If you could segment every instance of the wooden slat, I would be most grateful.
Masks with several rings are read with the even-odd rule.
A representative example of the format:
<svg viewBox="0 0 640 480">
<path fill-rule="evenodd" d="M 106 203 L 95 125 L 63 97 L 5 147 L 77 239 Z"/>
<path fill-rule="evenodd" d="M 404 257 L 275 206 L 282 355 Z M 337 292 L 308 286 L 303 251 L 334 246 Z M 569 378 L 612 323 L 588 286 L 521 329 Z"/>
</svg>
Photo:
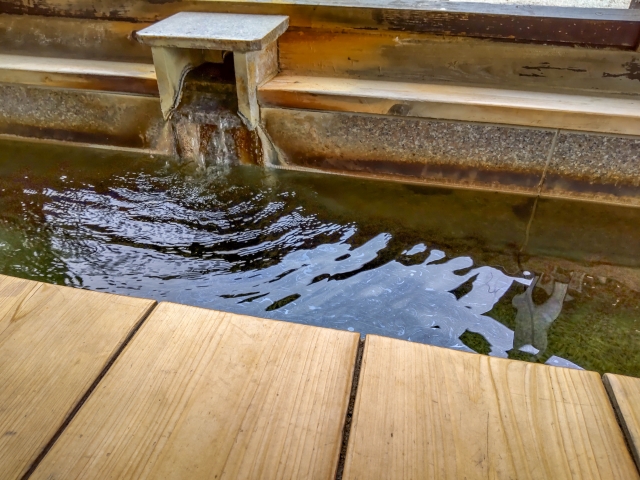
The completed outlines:
<svg viewBox="0 0 640 480">
<path fill-rule="evenodd" d="M 344 473 L 344 479 L 394 478 L 478 479 L 640 479 L 630 455 L 601 381 L 597 373 L 494 358 L 368 335 L 366 343 Z"/>
<path fill-rule="evenodd" d="M 427 84 L 351 79 L 281 75 L 259 88 L 259 100 L 262 106 L 404 116 L 551 128 L 557 128 L 619 134 L 637 134 L 640 130 L 640 100 L 538 92 L 480 87 Z"/>
<path fill-rule="evenodd" d="M 329 479 L 335 476 L 358 341 L 358 334 L 261 319 L 162 302 L 152 314 L 35 472 L 32 479 L 172 478 L 176 479 L 301 478 Z"/>
<path fill-rule="evenodd" d="M 0 54 L 0 83 L 10 83 L 62 88 L 70 88 L 151 95 L 158 96 L 158 90 L 155 71 L 153 64 L 52 58 Z"/>
<path fill-rule="evenodd" d="M 152 301 L 92 292 L 0 276 L 0 477 L 7 479 L 20 478 L 28 469 L 134 328 L 154 305 Z"/>
<path fill-rule="evenodd" d="M 604 383 L 627 439 L 627 441 L 638 467 L 640 470 L 640 378 L 636 378 L 611 374 L 605 374 L 603 378 Z"/>
</svg>

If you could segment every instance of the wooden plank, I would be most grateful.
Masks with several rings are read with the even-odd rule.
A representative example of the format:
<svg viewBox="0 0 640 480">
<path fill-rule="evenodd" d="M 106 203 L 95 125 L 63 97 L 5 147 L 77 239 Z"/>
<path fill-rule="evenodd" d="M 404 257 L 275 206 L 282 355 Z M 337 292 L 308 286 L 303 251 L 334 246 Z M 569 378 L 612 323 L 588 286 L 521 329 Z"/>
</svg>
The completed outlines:
<svg viewBox="0 0 640 480">
<path fill-rule="evenodd" d="M 640 470 L 640 378 L 635 378 L 626 376 L 610 374 L 605 374 L 603 380 L 608 393 L 626 437 L 630 449 L 638 467 Z"/>
<path fill-rule="evenodd" d="M 369 335 L 366 343 L 344 473 L 344 479 L 395 478 L 482 479 L 640 479 L 597 373 L 495 358 Z"/>
<path fill-rule="evenodd" d="M 258 478 L 333 478 L 337 466 L 359 334 L 260 319 L 162 302 L 149 318 L 33 475 L 32 479 L 135 479 L 154 478 L 215 479 Z"/>
<path fill-rule="evenodd" d="M 0 276 L 0 393 L 0 472 L 3 479 L 21 478 L 118 350 L 130 333 L 154 305 L 153 301 L 86 291 Z"/>
<path fill-rule="evenodd" d="M 303 28 L 290 28 L 279 40 L 280 71 L 287 75 L 358 78 L 374 80 L 390 80 L 421 83 L 448 83 L 496 86 L 523 89 L 555 91 L 562 89 L 578 94 L 582 92 L 638 94 L 638 54 L 633 51 L 503 42 L 489 42 L 481 39 L 430 35 L 393 31 L 339 31 Z"/>
<path fill-rule="evenodd" d="M 17 15 L 0 15 L 0 51 L 7 54 L 42 56 L 61 58 L 69 58 L 148 63 L 152 64 L 151 49 L 135 40 L 134 32 L 148 25 L 141 23 L 53 17 Z"/>
<path fill-rule="evenodd" d="M 633 135 L 640 132 L 640 100 L 503 89 L 480 87 L 428 84 L 320 77 L 285 76 L 281 75 L 259 88 L 259 101 L 262 106 L 415 117 L 539 127 Z"/>
<path fill-rule="evenodd" d="M 159 96 L 155 72 L 153 64 L 122 62 L 51 58 L 0 54 L 0 83 L 9 83 L 61 88 L 68 88 Z"/>
<path fill-rule="evenodd" d="M 322 28 L 364 28 L 380 30 L 407 31 L 505 40 L 607 46 L 630 49 L 635 48 L 640 30 L 640 13 L 636 10 L 584 8 L 568 8 L 522 5 L 497 5 L 485 3 L 409 0 L 397 0 L 393 2 L 382 0 L 287 0 L 224 0 L 220 1 L 198 0 L 180 0 L 169 2 L 138 0 L 123 2 L 119 0 L 73 0 L 45 0 L 27 3 L 23 0 L 0 0 L 0 13 L 146 22 L 155 22 L 181 11 L 256 14 L 288 15 L 292 26 Z"/>
</svg>

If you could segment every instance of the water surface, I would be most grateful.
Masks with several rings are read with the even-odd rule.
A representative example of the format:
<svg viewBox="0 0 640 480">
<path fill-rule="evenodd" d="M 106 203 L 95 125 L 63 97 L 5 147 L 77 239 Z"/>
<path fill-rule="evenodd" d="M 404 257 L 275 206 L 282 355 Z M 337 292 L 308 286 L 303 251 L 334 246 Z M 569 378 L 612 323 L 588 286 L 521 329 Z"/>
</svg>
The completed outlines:
<svg viewBox="0 0 640 480">
<path fill-rule="evenodd" d="M 88 289 L 157 299 L 307 324 L 387 336 L 498 356 L 640 376 L 640 210 L 566 201 L 540 200 L 532 220 L 533 198 L 514 195 L 458 190 L 248 167 L 187 171 L 150 157 L 4 142 L 0 144 L 0 273 Z"/>
</svg>

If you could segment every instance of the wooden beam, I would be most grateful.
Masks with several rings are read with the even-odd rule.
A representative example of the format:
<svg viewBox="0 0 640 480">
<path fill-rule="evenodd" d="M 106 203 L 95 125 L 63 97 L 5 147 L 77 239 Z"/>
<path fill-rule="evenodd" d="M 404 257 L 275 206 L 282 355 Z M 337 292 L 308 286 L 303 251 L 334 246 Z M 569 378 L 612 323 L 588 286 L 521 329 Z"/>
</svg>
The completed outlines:
<svg viewBox="0 0 640 480">
<path fill-rule="evenodd" d="M 500 89 L 494 88 L 381 81 L 319 77 L 279 76 L 259 89 L 260 106 L 414 117 L 501 124 L 634 135 L 640 133 L 640 100 Z"/>
<path fill-rule="evenodd" d="M 640 32 L 640 11 L 631 9 L 627 10 L 533 6 L 525 5 L 498 5 L 478 3 L 408 0 L 390 2 L 342 0 L 226 0 L 222 1 L 182 0 L 171 2 L 104 0 L 97 3 L 93 0 L 46 0 L 35 2 L 20 0 L 0 0 L 0 13 L 21 14 L 144 22 L 155 22 L 182 11 L 282 15 L 290 16 L 291 26 L 322 28 L 360 28 L 428 33 L 494 39 L 505 41 L 517 41 L 615 47 L 629 49 L 636 48 Z"/>
<path fill-rule="evenodd" d="M 496 86 L 521 90 L 554 91 L 579 93 L 608 94 L 620 93 L 638 95 L 640 91 L 638 77 L 640 59 L 635 51 L 505 42 L 493 42 L 475 38 L 441 36 L 393 31 L 353 31 L 291 28 L 279 40 L 280 69 L 283 74 L 326 77 L 339 77 L 423 83 L 444 83 Z"/>
<path fill-rule="evenodd" d="M 50 17 L 27 15 L 0 15 L 0 51 L 7 54 L 100 60 L 106 61 L 152 63 L 150 48 L 137 42 L 134 37 L 134 32 L 146 26 L 144 23 L 94 20 L 78 18 Z"/>
</svg>

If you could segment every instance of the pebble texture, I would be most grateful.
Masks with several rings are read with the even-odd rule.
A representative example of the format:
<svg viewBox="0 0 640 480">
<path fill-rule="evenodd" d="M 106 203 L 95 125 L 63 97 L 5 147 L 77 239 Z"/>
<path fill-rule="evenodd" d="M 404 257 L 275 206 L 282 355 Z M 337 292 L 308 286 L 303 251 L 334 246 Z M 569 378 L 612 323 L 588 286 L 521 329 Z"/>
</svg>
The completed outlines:
<svg viewBox="0 0 640 480">
<path fill-rule="evenodd" d="M 73 90 L 62 90 L 16 85 L 0 85 L 0 133 L 57 140 L 132 148 L 154 149 L 158 147 L 164 130 L 158 99 L 153 97 Z"/>
<path fill-rule="evenodd" d="M 261 114 L 267 130 L 286 163 L 333 170 L 366 172 L 375 174 L 396 175 L 475 186 L 508 185 L 510 189 L 535 192 L 545 166 L 554 135 L 552 130 L 530 129 L 481 124 L 446 122 L 411 118 L 368 116 L 339 113 L 299 111 L 279 109 L 263 109 Z"/>
<path fill-rule="evenodd" d="M 548 169 L 542 191 L 542 196 L 576 196 L 593 200 L 629 204 L 640 205 L 640 137 L 622 137 L 594 134 L 587 134 L 568 132 L 561 132 Z"/>
<path fill-rule="evenodd" d="M 618 182 L 632 183 L 633 185 L 640 186 L 640 137 L 620 137 L 604 135 L 572 133 L 563 133 L 559 135 L 558 142 L 549 167 L 549 173 L 578 178 L 587 178 L 591 181 Z"/>
<path fill-rule="evenodd" d="M 157 47 L 195 48 L 244 52 L 261 50 L 274 41 L 288 28 L 288 17 L 277 15 L 253 15 L 209 13 L 181 12 L 138 32 L 136 37 L 144 44 Z"/>
</svg>

